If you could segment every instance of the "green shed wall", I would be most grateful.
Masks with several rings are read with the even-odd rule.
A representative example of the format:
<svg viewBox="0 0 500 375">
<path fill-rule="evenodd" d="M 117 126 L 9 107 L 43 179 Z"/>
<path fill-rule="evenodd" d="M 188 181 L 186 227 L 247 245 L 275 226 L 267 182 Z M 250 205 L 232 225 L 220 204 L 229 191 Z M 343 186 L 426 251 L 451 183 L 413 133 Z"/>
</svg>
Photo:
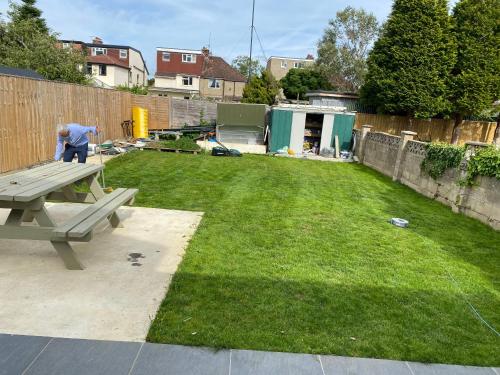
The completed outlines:
<svg viewBox="0 0 500 375">
<path fill-rule="evenodd" d="M 292 126 L 293 112 L 284 110 L 273 110 L 271 117 L 271 127 L 270 148 L 269 146 L 271 152 L 275 152 L 284 147 L 289 147 L 290 145 L 291 130 Z"/>
<path fill-rule="evenodd" d="M 335 147 L 335 136 L 339 136 L 339 145 L 341 151 L 346 151 L 350 150 L 351 143 L 352 139 L 352 133 L 355 121 L 355 116 L 351 115 L 341 114 L 335 114 L 334 119 L 333 129 L 332 136 L 332 147 Z"/>
<path fill-rule="evenodd" d="M 265 127 L 266 123 L 266 113 L 267 109 L 266 105 L 256 104 L 251 104 L 217 103 L 217 124 L 220 125 L 254 127 Z"/>
</svg>

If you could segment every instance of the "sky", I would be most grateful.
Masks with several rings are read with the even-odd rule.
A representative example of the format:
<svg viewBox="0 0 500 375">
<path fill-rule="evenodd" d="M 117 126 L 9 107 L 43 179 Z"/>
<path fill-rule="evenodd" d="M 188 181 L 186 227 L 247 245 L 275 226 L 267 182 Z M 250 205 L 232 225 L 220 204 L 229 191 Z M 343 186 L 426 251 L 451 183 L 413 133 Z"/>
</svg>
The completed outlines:
<svg viewBox="0 0 500 375">
<path fill-rule="evenodd" d="M 210 48 L 214 55 L 222 56 L 229 64 L 237 55 L 249 55 L 252 0 L 106 0 L 73 0 L 69 1 L 53 0 L 38 0 L 37 5 L 42 11 L 49 27 L 60 34 L 60 38 L 90 42 L 93 36 L 100 36 L 106 44 L 128 45 L 142 51 L 152 77 L 156 69 L 156 47 L 163 47 L 199 50 L 210 43 Z M 303 57 L 310 53 L 316 56 L 316 46 L 329 20 L 335 17 L 336 12 L 349 5 L 372 12 L 382 23 L 391 11 L 392 0 L 358 0 L 354 2 L 341 0 L 289 0 L 285 1 L 271 0 L 256 0 L 255 26 L 258 36 L 254 38 L 254 53 L 265 66 L 265 57 L 276 56 Z M 8 8 L 8 0 L 0 0 L 0 11 L 3 15 Z"/>
</svg>

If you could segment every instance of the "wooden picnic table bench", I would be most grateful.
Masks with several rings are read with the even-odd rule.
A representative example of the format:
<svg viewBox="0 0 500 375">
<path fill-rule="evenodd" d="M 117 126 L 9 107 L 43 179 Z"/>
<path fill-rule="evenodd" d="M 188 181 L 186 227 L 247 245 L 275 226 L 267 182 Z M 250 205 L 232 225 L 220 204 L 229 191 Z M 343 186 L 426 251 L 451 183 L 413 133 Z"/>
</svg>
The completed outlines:
<svg viewBox="0 0 500 375">
<path fill-rule="evenodd" d="M 87 242 L 92 239 L 93 229 L 102 221 L 108 219 L 113 228 L 120 227 L 121 223 L 116 211 L 119 207 L 125 204 L 132 204 L 138 189 L 118 189 L 106 195 L 100 186 L 97 177 L 103 166 L 95 165 L 68 163 L 51 163 L 43 166 L 0 177 L 0 208 L 6 208 L 11 210 L 9 215 L 4 225 L 0 225 L 0 239 L 46 240 L 50 241 L 64 262 L 67 268 L 73 270 L 80 270 L 84 268 L 77 258 L 69 242 Z M 82 203 L 91 203 L 88 207 L 74 217 L 59 225 L 54 220 L 44 205 L 47 200 Z M 83 193 L 74 191 L 74 184 L 86 180 L 91 193 Z M 23 225 L 23 222 L 32 222 L 35 218 L 38 225 Z"/>
</svg>

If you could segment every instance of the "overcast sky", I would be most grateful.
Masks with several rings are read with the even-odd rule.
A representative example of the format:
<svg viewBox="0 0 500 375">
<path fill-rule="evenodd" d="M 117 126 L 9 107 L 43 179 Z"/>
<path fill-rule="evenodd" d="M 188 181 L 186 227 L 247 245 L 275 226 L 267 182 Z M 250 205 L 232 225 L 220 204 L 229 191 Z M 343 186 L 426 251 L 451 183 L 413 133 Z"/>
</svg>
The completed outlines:
<svg viewBox="0 0 500 375">
<path fill-rule="evenodd" d="M 69 0 L 38 0 L 38 4 L 50 28 L 60 33 L 63 39 L 90 41 L 94 35 L 101 37 L 105 43 L 128 45 L 141 50 L 147 62 L 151 76 L 155 71 L 155 47 L 165 47 L 191 49 L 200 49 L 211 41 L 211 50 L 215 54 L 223 57 L 230 63 L 236 55 L 248 55 L 249 47 L 252 0 L 141 0 Z M 379 21 L 384 21 L 390 11 L 392 0 L 359 0 L 355 2 L 340 0 L 289 0 L 285 1 L 271 0 L 256 0 L 255 27 L 262 43 L 262 50 L 257 39 L 254 45 L 254 52 L 264 63 L 264 56 L 283 56 L 304 57 L 311 52 L 315 56 L 317 42 L 330 19 L 335 17 L 335 13 L 348 5 L 363 8 L 375 14 Z M 4 13 L 8 6 L 8 0 L 0 0 L 0 12 Z"/>
</svg>

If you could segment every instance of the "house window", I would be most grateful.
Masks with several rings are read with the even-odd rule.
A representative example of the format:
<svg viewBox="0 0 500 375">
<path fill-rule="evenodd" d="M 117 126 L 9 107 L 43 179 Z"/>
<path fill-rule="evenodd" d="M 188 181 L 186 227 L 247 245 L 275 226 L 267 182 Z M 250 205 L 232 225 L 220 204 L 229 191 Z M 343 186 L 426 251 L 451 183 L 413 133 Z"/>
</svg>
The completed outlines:
<svg viewBox="0 0 500 375">
<path fill-rule="evenodd" d="M 184 76 L 182 80 L 183 84 L 183 86 L 192 86 L 193 84 L 193 77 L 188 76 Z"/>
<path fill-rule="evenodd" d="M 219 89 L 220 87 L 220 80 L 214 79 L 210 79 L 208 85 L 209 88 L 215 89 Z"/>
<path fill-rule="evenodd" d="M 66 49 L 70 48 L 71 46 L 71 44 L 66 42 L 62 44 L 63 48 Z"/>
<path fill-rule="evenodd" d="M 287 62 L 287 61 L 282 60 L 281 63 L 281 68 L 286 69 L 288 65 Z"/>
<path fill-rule="evenodd" d="M 162 61 L 167 62 L 171 61 L 170 60 L 170 53 L 168 52 L 163 52 L 162 55 Z"/>
<path fill-rule="evenodd" d="M 86 74 L 91 75 L 92 75 L 92 64 L 88 63 L 86 65 Z"/>
<path fill-rule="evenodd" d="M 137 82 L 136 80 L 138 86 L 139 84 L 139 77 L 140 77 L 138 73 L 136 76 L 137 78 Z"/>
<path fill-rule="evenodd" d="M 128 56 L 128 51 L 125 49 L 120 49 L 119 55 L 121 59 L 126 59 Z"/>
<path fill-rule="evenodd" d="M 196 63 L 196 55 L 192 54 L 182 54 L 182 62 L 187 63 Z"/>
<path fill-rule="evenodd" d="M 98 47 L 94 47 L 92 50 L 92 55 L 96 56 L 101 55 L 106 55 L 107 53 L 107 49 L 105 48 Z"/>
<path fill-rule="evenodd" d="M 294 62 L 294 68 L 295 68 L 299 69 L 304 67 L 304 63 L 300 62 Z"/>
<path fill-rule="evenodd" d="M 102 76 L 106 76 L 107 74 L 107 66 L 103 64 L 100 64 L 99 67 L 99 75 Z"/>
</svg>

